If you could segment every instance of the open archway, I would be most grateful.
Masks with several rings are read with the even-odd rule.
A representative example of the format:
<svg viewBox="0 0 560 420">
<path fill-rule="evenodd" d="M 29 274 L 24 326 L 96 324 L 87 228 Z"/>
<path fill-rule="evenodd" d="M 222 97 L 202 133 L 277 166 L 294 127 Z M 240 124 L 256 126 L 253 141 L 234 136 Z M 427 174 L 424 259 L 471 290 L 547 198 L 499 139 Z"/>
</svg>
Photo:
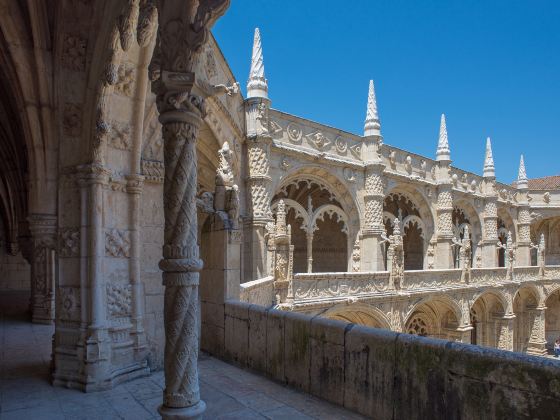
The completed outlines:
<svg viewBox="0 0 560 420">
<path fill-rule="evenodd" d="M 497 292 L 489 291 L 480 295 L 475 301 L 470 310 L 471 324 L 473 328 L 471 331 L 471 343 L 478 345 L 497 348 L 501 331 L 501 325 L 504 321 L 505 308 L 507 304 L 504 296 Z"/>
<path fill-rule="evenodd" d="M 553 350 L 553 345 L 556 339 L 560 338 L 560 286 L 547 295 L 545 303 L 546 308 L 545 313 L 545 332 L 546 348 L 550 354 Z"/>
<path fill-rule="evenodd" d="M 471 267 L 480 267 L 482 263 L 480 252 L 478 245 L 482 238 L 481 224 L 479 215 L 471 203 L 464 199 L 460 199 L 455 202 L 452 215 L 453 230 L 456 240 L 459 241 L 463 239 L 465 230 L 465 227 L 468 227 L 471 240 Z M 460 251 L 459 247 L 453 247 L 453 259 L 455 268 L 460 268 L 460 259 L 459 257 Z"/>
<path fill-rule="evenodd" d="M 423 196 L 417 191 L 411 191 L 403 186 L 399 186 L 392 189 L 390 193 L 385 197 L 383 206 L 384 214 L 384 224 L 387 235 L 391 235 L 393 231 L 393 226 L 394 220 L 398 218 L 401 224 L 401 231 L 403 234 L 403 243 L 405 260 L 404 265 L 405 270 L 420 270 L 426 268 L 426 255 L 428 248 L 428 244 L 433 234 L 434 230 L 433 218 L 428 206 Z M 385 267 L 387 263 L 387 254 L 385 249 Z"/>
<path fill-rule="evenodd" d="M 347 272 L 349 267 L 350 248 L 358 230 L 349 223 L 352 217 L 348 214 L 357 214 L 357 210 L 348 199 L 346 192 L 334 186 L 313 174 L 303 172 L 292 175 L 281 184 L 272 200 L 273 211 L 280 199 L 284 200 L 287 210 L 287 223 L 292 226 L 292 243 L 294 247 L 294 273 L 309 272 Z"/>
<path fill-rule="evenodd" d="M 501 206 L 498 210 L 497 229 L 498 239 L 501 244 L 504 245 L 506 244 L 508 234 L 511 233 L 514 244 L 516 241 L 515 227 L 513 219 L 507 210 Z M 506 267 L 505 248 L 497 248 L 496 251 L 498 255 L 498 267 Z"/>
</svg>

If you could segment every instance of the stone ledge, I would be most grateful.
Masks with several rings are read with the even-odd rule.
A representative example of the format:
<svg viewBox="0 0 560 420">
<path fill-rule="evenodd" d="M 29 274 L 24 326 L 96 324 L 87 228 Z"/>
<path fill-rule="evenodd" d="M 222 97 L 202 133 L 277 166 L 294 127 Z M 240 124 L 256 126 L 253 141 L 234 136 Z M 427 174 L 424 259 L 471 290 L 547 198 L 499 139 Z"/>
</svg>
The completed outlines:
<svg viewBox="0 0 560 420">
<path fill-rule="evenodd" d="M 547 359 L 436 339 L 415 336 L 266 308 L 235 301 L 227 301 L 225 311 L 225 359 L 238 365 L 261 373 L 275 380 L 376 419 L 413 418 L 501 418 L 506 414 L 511 418 L 540 418 L 556 411 L 560 397 L 560 363 Z"/>
</svg>

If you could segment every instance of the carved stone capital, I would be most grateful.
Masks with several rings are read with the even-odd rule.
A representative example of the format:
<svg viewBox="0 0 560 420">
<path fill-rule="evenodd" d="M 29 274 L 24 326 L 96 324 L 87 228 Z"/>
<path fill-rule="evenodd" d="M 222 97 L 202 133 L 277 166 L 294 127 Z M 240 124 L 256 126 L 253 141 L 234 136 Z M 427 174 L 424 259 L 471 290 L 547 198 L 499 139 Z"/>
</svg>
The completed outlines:
<svg viewBox="0 0 560 420">
<path fill-rule="evenodd" d="M 52 241 L 53 244 L 56 243 L 57 219 L 57 215 L 37 214 L 31 214 L 28 218 L 29 229 L 35 243 L 40 242 L 48 241 Z"/>
</svg>

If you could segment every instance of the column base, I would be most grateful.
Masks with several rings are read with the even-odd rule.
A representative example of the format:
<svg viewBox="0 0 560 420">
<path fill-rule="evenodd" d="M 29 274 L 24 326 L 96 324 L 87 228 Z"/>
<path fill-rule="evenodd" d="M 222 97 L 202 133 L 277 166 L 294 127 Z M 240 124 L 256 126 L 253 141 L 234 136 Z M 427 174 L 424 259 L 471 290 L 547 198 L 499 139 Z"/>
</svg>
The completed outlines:
<svg viewBox="0 0 560 420">
<path fill-rule="evenodd" d="M 545 356 L 547 355 L 546 342 L 541 344 L 537 343 L 529 343 L 529 346 L 527 350 L 527 354 L 531 355 L 540 356 Z"/>
<path fill-rule="evenodd" d="M 163 420 L 201 420 L 206 409 L 206 405 L 204 401 L 200 400 L 197 404 L 189 407 L 179 408 L 172 408 L 161 405 L 158 409 L 159 414 L 161 415 Z"/>
</svg>

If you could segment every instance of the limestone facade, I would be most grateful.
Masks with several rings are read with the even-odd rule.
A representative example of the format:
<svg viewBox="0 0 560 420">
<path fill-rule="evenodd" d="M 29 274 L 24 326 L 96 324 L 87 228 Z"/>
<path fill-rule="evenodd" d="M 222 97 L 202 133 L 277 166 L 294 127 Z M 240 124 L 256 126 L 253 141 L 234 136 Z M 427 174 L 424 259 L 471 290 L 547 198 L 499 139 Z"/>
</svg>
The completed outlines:
<svg viewBox="0 0 560 420">
<path fill-rule="evenodd" d="M 54 323 L 53 384 L 90 391 L 101 390 L 161 368 L 167 376 L 161 415 L 198 415 L 205 409 L 198 392 L 196 361 L 199 339 L 204 350 L 223 348 L 226 300 L 239 300 L 424 335 L 542 354 L 548 341 L 560 332 L 560 245 L 560 189 L 532 189 L 523 164 L 516 186 L 497 182 L 489 140 L 482 177 L 452 166 L 452 137 L 442 116 L 435 160 L 389 145 L 383 137 L 373 82 L 369 86 L 364 136 L 349 133 L 271 108 L 263 55 L 266 37 L 256 30 L 246 99 L 209 29 L 230 2 L 75 1 L 65 0 L 55 9 L 35 1 L 33 10 L 14 1 L 0 19 L 3 64 L 0 160 L 11 164 L 0 166 L 1 268 L 11 280 L 0 282 L 2 289 L 26 287 L 15 279 L 27 276 L 34 322 Z"/>
</svg>

